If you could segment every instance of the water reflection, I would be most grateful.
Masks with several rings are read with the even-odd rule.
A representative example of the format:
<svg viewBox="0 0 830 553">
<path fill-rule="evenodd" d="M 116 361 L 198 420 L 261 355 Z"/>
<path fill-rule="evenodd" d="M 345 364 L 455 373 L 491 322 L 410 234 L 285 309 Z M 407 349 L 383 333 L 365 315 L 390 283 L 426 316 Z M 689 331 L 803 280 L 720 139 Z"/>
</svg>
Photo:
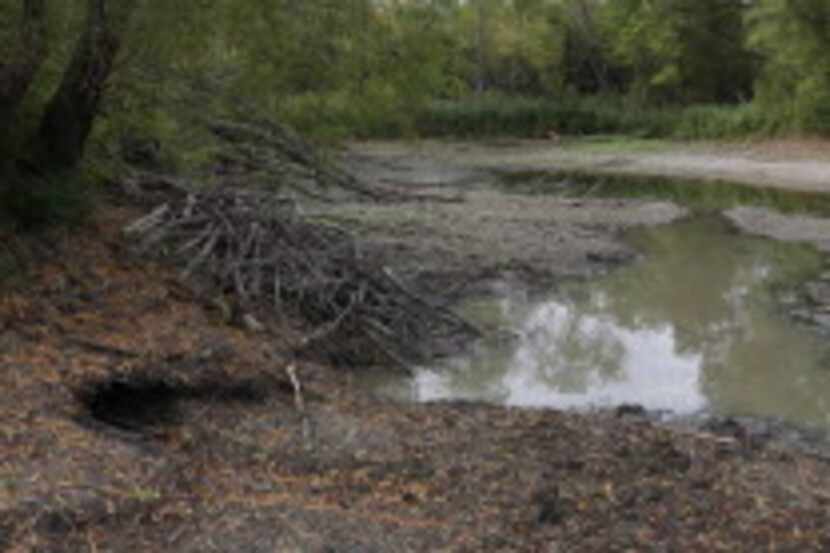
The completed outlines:
<svg viewBox="0 0 830 553">
<path fill-rule="evenodd" d="M 385 385 L 387 392 L 417 400 L 457 398 L 481 399 L 511 405 L 569 408 L 638 403 L 650 408 L 686 414 L 706 409 L 725 414 L 776 416 L 795 422 L 830 424 L 830 349 L 812 331 L 792 325 L 785 316 L 777 314 L 772 289 L 817 271 L 820 259 L 807 248 L 736 235 L 719 219 L 706 219 L 641 231 L 630 238 L 647 256 L 645 260 L 594 282 L 566 286 L 551 297 L 531 299 L 519 295 L 468 304 L 468 315 L 483 324 L 514 329 L 519 339 L 510 343 L 483 343 L 471 356 L 449 360 L 446 366 L 420 370 L 413 380 Z"/>
</svg>

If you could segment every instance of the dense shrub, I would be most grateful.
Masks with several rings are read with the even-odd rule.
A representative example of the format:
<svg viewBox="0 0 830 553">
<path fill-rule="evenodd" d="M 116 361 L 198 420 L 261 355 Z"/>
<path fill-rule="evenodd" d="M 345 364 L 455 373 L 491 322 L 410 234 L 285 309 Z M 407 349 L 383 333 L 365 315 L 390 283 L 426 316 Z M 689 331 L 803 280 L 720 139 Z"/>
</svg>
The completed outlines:
<svg viewBox="0 0 830 553">
<path fill-rule="evenodd" d="M 701 105 L 682 107 L 640 107 L 621 97 L 592 97 L 551 99 L 515 98 L 493 95 L 483 95 L 462 100 L 433 102 L 419 114 L 415 128 L 423 135 L 464 137 L 505 135 L 527 137 L 543 137 L 552 130 L 563 135 L 624 134 L 641 137 L 664 137 L 688 139 L 706 139 L 731 138 L 766 133 L 772 124 L 759 109 L 751 104 L 733 106 Z"/>
</svg>

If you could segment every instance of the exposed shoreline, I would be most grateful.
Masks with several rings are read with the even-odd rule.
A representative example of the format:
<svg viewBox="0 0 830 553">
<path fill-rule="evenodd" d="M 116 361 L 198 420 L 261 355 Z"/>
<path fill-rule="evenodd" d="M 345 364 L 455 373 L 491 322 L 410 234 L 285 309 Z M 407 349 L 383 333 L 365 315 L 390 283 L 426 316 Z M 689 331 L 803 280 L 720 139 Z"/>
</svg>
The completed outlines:
<svg viewBox="0 0 830 553">
<path fill-rule="evenodd" d="M 733 421 L 702 427 L 666 427 L 633 407 L 587 413 L 505 408 L 474 403 L 398 404 L 376 398 L 355 381 L 362 373 L 303 361 L 297 368 L 306 402 L 300 412 L 284 365 L 262 354 L 263 347 L 291 343 L 290 326 L 268 337 L 231 326 L 176 285 L 173 270 L 125 258 L 118 245 L 118 231 L 135 213 L 111 208 L 86 229 L 64 238 L 21 289 L 0 298 L 0 384 L 6 392 L 0 402 L 0 551 L 106 552 L 296 551 L 320 553 L 355 551 L 730 551 L 823 551 L 830 548 L 830 462 L 823 456 L 787 446 L 787 441 Z M 589 277 L 637 255 L 621 239 L 622 230 L 638 224 L 662 224 L 683 216 L 686 210 L 662 201 L 525 197 L 493 190 L 490 170 L 432 162 L 423 152 L 411 158 L 400 144 L 392 155 L 370 158 L 362 173 L 425 194 L 421 200 L 391 205 L 346 204 L 322 208 L 319 214 L 357 231 L 371 255 L 382 255 L 398 274 L 439 294 L 461 279 L 481 283 L 507 276 L 544 284 L 562 278 Z M 75 392 L 91 380 L 150 373 L 187 383 L 209 374 L 219 385 L 255 387 L 250 402 L 183 400 L 165 421 L 146 429 L 123 430 L 95 421 Z"/>
<path fill-rule="evenodd" d="M 452 167 L 477 167 L 481 169 L 523 170 L 576 169 L 598 173 L 619 173 L 712 181 L 724 181 L 803 192 L 830 192 L 830 143 L 823 141 L 770 141 L 726 143 L 648 141 L 610 137 L 566 140 L 561 144 L 545 140 L 511 139 L 474 142 L 426 140 L 411 143 L 371 141 L 352 145 L 352 149 L 389 160 L 406 158 L 413 162 L 428 159 L 437 160 Z"/>
</svg>

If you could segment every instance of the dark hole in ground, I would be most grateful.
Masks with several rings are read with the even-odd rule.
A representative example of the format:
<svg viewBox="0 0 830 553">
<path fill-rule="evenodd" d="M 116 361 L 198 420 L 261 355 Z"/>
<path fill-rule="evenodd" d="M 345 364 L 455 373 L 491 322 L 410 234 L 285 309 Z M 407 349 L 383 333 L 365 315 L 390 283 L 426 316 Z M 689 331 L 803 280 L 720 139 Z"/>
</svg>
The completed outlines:
<svg viewBox="0 0 830 553">
<path fill-rule="evenodd" d="M 56 511 L 51 511 L 45 513 L 38 517 L 37 521 L 35 522 L 34 529 L 39 533 L 55 537 L 64 536 L 70 533 L 78 525 L 71 513 Z"/>
<path fill-rule="evenodd" d="M 93 420 L 122 429 L 131 430 L 142 430 L 154 427 L 181 424 L 180 402 L 185 401 L 200 401 L 218 403 L 233 403 L 250 404 L 261 403 L 266 399 L 265 385 L 253 380 L 238 382 L 228 382 L 217 378 L 195 383 L 187 383 L 141 374 L 131 374 L 87 383 L 76 395 Z"/>
<path fill-rule="evenodd" d="M 12 545 L 12 538 L 16 529 L 16 525 L 12 521 L 12 517 L 13 513 L 7 511 L 5 512 L 0 511 L 0 552 L 8 551 Z"/>
</svg>

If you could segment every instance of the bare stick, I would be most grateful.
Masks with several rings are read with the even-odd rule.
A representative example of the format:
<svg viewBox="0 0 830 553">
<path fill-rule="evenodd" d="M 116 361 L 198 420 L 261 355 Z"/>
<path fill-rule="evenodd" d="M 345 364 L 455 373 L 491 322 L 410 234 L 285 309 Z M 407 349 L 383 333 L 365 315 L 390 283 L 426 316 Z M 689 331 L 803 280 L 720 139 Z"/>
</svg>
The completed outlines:
<svg viewBox="0 0 830 553">
<path fill-rule="evenodd" d="M 298 411 L 304 414 L 305 412 L 305 408 L 304 397 L 303 399 L 301 384 L 297 376 L 295 363 L 291 362 L 286 366 L 285 370 L 293 387 L 295 406 Z"/>
<path fill-rule="evenodd" d="M 295 353 L 311 351 L 311 346 L 327 341 L 325 352 L 338 359 L 360 364 L 359 359 L 375 361 L 372 349 L 390 359 L 409 359 L 414 362 L 423 361 L 433 350 L 480 334 L 478 330 L 441 304 L 424 297 L 409 288 L 376 260 L 360 255 L 355 240 L 346 232 L 329 224 L 314 223 L 298 215 L 293 204 L 271 194 L 242 189 L 221 188 L 178 197 L 128 227 L 142 252 L 166 258 L 180 266 L 182 279 L 194 279 L 202 293 L 210 296 L 231 294 L 248 308 L 256 306 L 281 316 L 285 311 L 308 322 L 314 330 L 294 349 Z"/>
</svg>

